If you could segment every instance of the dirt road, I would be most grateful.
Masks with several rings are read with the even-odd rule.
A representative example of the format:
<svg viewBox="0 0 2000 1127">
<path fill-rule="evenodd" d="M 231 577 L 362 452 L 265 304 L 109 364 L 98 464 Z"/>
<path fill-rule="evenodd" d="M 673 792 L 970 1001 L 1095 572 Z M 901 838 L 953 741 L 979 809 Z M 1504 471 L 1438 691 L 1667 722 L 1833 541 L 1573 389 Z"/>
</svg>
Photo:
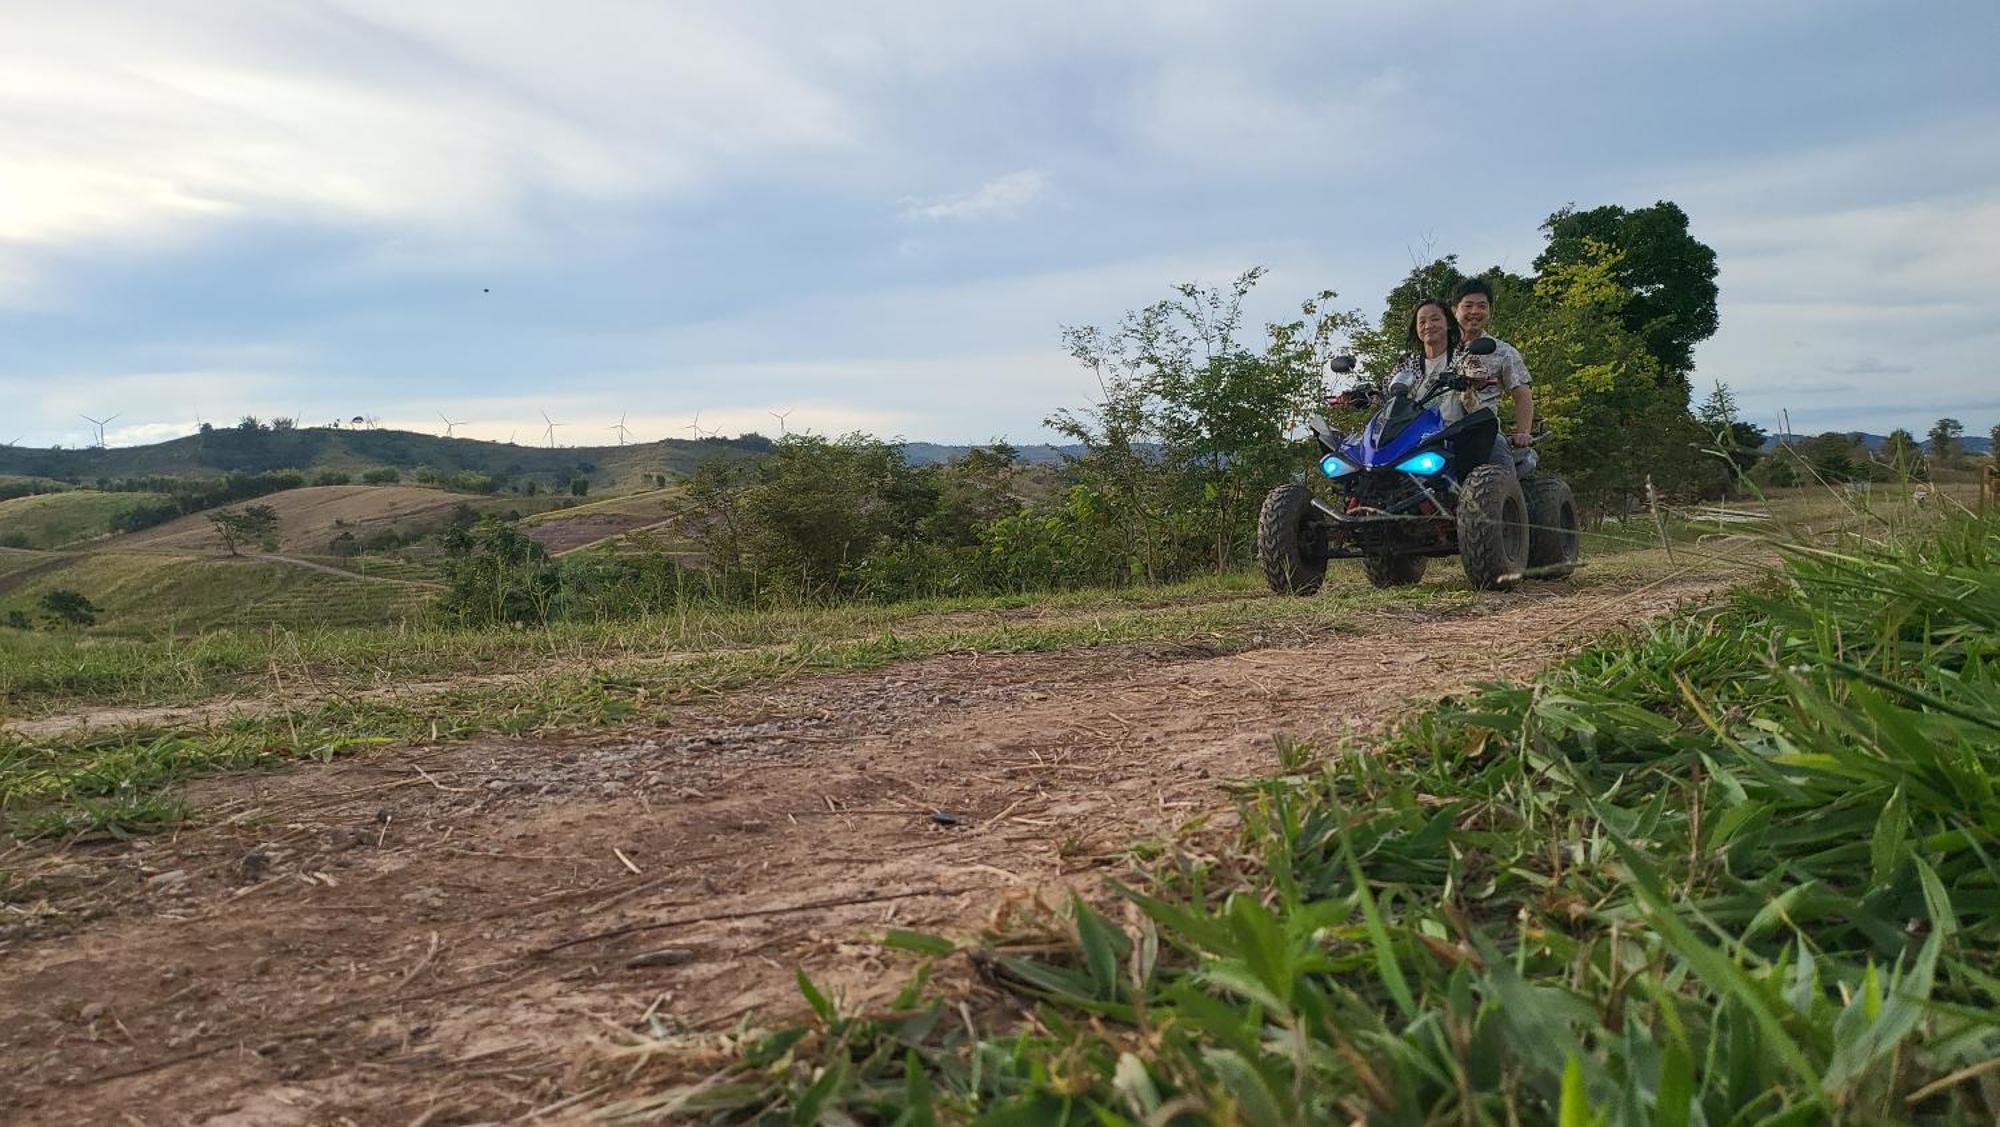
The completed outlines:
<svg viewBox="0 0 2000 1127">
<path fill-rule="evenodd" d="M 944 657 L 725 699 L 659 729 L 387 750 L 368 760 L 209 783 L 195 792 L 199 829 L 127 844 L 1 859 L 45 894 L 29 911 L 16 900 L 0 943 L 0 1116 L 17 1121 L 169 1124 L 452 1123 L 570 1114 L 603 1095 L 573 1064 L 591 1039 L 653 1019 L 679 1029 L 721 1029 L 743 1017 L 793 1013 L 795 966 L 852 997 L 898 985 L 872 942 L 889 925 L 969 933 L 1010 898 L 1090 883 L 1108 852 L 1230 805 L 1226 784 L 1272 770 L 1274 734 L 1321 740 L 1384 723 L 1419 698 L 1507 670 L 1524 673 L 1581 640 L 1716 589 L 1709 577 L 1582 592 L 1552 586 L 1484 599 L 1471 614 L 1383 613 L 1340 635 L 1279 637 L 1229 657 L 1187 648 L 1123 647 L 1060 654 Z"/>
</svg>

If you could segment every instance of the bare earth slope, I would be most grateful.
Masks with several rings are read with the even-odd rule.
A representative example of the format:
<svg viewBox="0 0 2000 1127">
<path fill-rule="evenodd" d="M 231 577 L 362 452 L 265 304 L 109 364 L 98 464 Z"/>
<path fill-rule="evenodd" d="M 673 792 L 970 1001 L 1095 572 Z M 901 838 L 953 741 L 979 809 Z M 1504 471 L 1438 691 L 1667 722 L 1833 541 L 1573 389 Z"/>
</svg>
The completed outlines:
<svg viewBox="0 0 2000 1127">
<path fill-rule="evenodd" d="M 663 729 L 388 750 L 369 760 L 210 783 L 196 794 L 206 828 L 96 851 L 7 859 L 49 894 L 41 912 L 0 934 L 0 1110 L 20 1122 L 260 1123 L 446 1123 L 514 1119 L 554 1105 L 583 1106 L 608 1094 L 572 1065 L 587 1040 L 653 1016 L 681 1029 L 722 1028 L 745 1014 L 793 1010 L 792 970 L 801 964 L 852 996 L 895 983 L 872 960 L 872 941 L 889 925 L 969 932 L 1011 897 L 1092 882 L 1093 856 L 1230 805 L 1225 784 L 1272 771 L 1274 734 L 1322 738 L 1387 722 L 1418 699 L 1502 672 L 1525 673 L 1586 638 L 1715 590 L 1713 576 L 1578 592 L 1557 584 L 1485 599 L 1471 615 L 1380 614 L 1355 634 L 1277 637 L 1230 657 L 1186 648 L 1118 647 L 1060 654 L 946 657 L 721 699 Z"/>
<path fill-rule="evenodd" d="M 344 529 L 360 535 L 376 529 L 439 521 L 456 503 L 485 503 L 484 498 L 419 486 L 391 485 L 347 485 L 339 486 L 309 486 L 273 493 L 230 508 L 253 504 L 268 505 L 278 512 L 279 551 L 291 553 L 324 554 L 331 539 Z M 206 512 L 192 514 L 123 538 L 120 547 L 202 552 L 219 551 L 214 530 Z"/>
</svg>

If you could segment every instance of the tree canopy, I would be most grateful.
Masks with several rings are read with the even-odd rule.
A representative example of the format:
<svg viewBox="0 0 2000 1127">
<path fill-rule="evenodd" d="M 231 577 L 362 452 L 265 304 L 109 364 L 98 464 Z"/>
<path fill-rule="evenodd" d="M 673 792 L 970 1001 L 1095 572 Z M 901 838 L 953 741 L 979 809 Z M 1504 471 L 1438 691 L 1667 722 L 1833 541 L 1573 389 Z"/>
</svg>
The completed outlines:
<svg viewBox="0 0 2000 1127">
<path fill-rule="evenodd" d="M 1718 327 L 1717 259 L 1714 251 L 1691 235 L 1687 213 L 1670 201 L 1661 201 L 1647 207 L 1630 210 L 1613 204 L 1579 211 L 1572 204 L 1552 214 L 1542 226 L 1549 242 L 1533 263 L 1537 274 L 1546 274 L 1558 266 L 1578 264 L 1591 256 L 1591 243 L 1615 248 L 1622 255 L 1611 278 L 1630 295 L 1619 313 L 1627 330 L 1638 335 L 1663 368 L 1663 375 L 1683 375 L 1693 369 L 1693 346 L 1714 335 Z"/>
</svg>

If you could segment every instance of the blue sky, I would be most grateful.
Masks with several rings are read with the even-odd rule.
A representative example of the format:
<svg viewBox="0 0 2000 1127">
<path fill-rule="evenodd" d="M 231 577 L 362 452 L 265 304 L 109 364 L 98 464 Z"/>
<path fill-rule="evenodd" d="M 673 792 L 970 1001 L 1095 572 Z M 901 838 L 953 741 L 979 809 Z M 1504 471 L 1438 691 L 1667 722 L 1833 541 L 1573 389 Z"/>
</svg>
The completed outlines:
<svg viewBox="0 0 2000 1127">
<path fill-rule="evenodd" d="M 1111 322 L 1183 280 L 1223 283 L 1252 264 L 1270 267 L 1252 311 L 1278 317 L 1324 287 L 1373 315 L 1384 292 L 1427 249 L 1525 270 L 1555 207 L 1675 199 L 1721 258 L 1722 332 L 1698 351 L 1696 381 L 1728 380 L 1754 422 L 1789 409 L 1795 430 L 1923 428 L 1948 413 L 1979 434 L 2000 419 L 2000 381 L 1984 369 L 2000 347 L 2000 4 L 1981 2 L 1386 5 L 1382 3 L 740 3 L 103 0 L 87 5 L 16 0 L 0 49 L 0 439 L 77 445 L 105 413 L 112 443 L 156 440 L 250 412 L 438 429 L 441 410 L 478 438 L 538 440 L 545 409 L 573 444 L 605 443 L 621 411 L 638 440 L 753 429 L 865 430 L 923 440 L 1040 439 L 1048 412 L 1084 403 L 1092 383 L 1060 350 L 1060 325 Z"/>
</svg>

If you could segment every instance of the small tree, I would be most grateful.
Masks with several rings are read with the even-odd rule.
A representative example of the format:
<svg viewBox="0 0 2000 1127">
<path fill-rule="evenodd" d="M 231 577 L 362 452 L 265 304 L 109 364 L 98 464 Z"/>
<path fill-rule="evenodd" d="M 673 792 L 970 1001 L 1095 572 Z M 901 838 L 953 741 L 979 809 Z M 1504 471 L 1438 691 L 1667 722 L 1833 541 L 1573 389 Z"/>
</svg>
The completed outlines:
<svg viewBox="0 0 2000 1127">
<path fill-rule="evenodd" d="M 15 609 L 7 612 L 6 619 L 6 625 L 11 628 L 24 631 L 32 629 L 32 623 L 28 616 L 21 610 Z"/>
<path fill-rule="evenodd" d="M 238 430 L 247 433 L 253 433 L 264 429 L 264 424 L 254 415 L 244 415 L 236 426 Z"/>
<path fill-rule="evenodd" d="M 239 510 L 221 510 L 209 514 L 208 518 L 216 530 L 219 539 L 231 556 L 238 555 L 238 545 L 256 542 L 267 551 L 274 550 L 278 519 L 276 511 L 270 505 L 255 505 Z"/>
<path fill-rule="evenodd" d="M 45 593 L 38 602 L 51 626 L 83 627 L 95 624 L 97 609 L 83 593 L 68 589 L 55 589 Z"/>
<path fill-rule="evenodd" d="M 1928 436 L 1929 448 L 1934 458 L 1941 464 L 1949 463 L 1957 457 L 1964 429 L 1959 420 L 1947 417 L 1939 419 L 1930 430 Z"/>
<path fill-rule="evenodd" d="M 588 478 L 579 477 L 572 480 L 570 484 L 570 493 L 576 497 L 583 497 L 588 494 L 590 483 Z"/>
<path fill-rule="evenodd" d="M 362 481 L 367 484 L 377 485 L 398 483 L 400 479 L 400 473 L 395 468 L 380 468 L 363 472 Z"/>
<path fill-rule="evenodd" d="M 1989 458 L 1994 464 L 2000 465 L 2000 424 L 1994 424 L 1989 433 L 1989 448 L 1988 452 Z"/>
<path fill-rule="evenodd" d="M 1887 437 L 1881 452 L 1882 461 L 1900 476 L 1912 479 L 1921 479 L 1927 477 L 1928 469 L 1922 450 L 1913 434 L 1905 429 L 1899 428 L 1892 431 Z"/>
</svg>

